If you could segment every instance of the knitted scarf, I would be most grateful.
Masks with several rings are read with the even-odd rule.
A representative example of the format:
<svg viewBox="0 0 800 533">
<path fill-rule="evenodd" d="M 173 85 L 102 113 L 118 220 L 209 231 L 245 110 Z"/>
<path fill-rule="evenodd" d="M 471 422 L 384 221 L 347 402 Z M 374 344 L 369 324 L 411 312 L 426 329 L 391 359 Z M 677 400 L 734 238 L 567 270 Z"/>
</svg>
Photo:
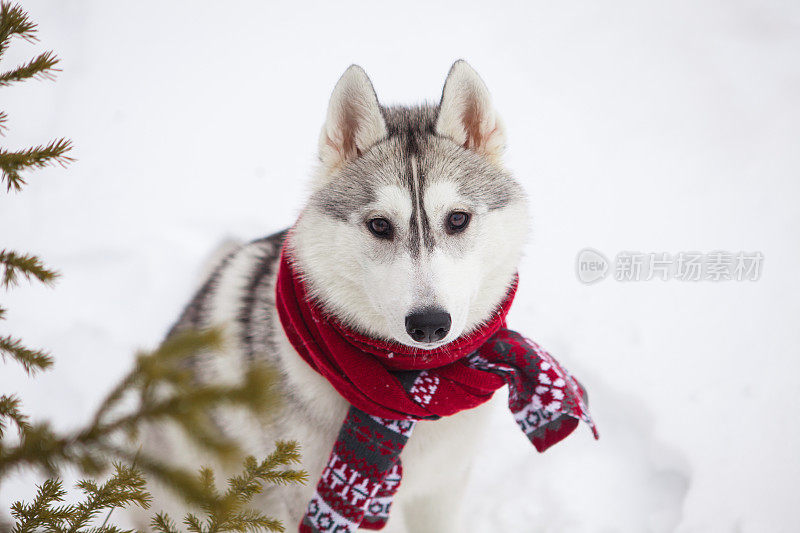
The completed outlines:
<svg viewBox="0 0 800 533">
<path fill-rule="evenodd" d="M 284 248 L 279 268 L 276 286 L 276 305 L 283 329 L 298 354 L 330 383 L 351 405 L 299 529 L 301 533 L 330 532 L 353 532 L 358 528 L 379 530 L 387 523 L 391 503 L 403 477 L 400 455 L 418 420 L 433 420 L 484 404 L 503 385 L 509 385 L 509 407 L 517 423 L 538 451 L 542 452 L 571 433 L 581 419 L 588 424 L 596 439 L 598 435 L 587 409 L 585 390 L 554 358 L 535 343 L 505 327 L 505 320 L 516 290 L 516 279 L 491 320 L 473 332 L 437 349 L 419 350 L 400 344 L 371 339 L 349 329 L 325 313 L 311 299 Z"/>
</svg>

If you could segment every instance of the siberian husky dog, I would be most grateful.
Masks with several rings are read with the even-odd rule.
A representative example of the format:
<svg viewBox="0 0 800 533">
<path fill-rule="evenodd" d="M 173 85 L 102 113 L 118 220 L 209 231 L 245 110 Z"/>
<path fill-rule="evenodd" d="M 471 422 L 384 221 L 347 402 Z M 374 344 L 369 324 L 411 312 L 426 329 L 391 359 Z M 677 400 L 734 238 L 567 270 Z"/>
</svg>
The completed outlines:
<svg viewBox="0 0 800 533">
<path fill-rule="evenodd" d="M 439 105 L 382 106 L 365 71 L 355 65 L 349 67 L 335 86 L 319 140 L 319 162 L 306 205 L 293 227 L 286 231 L 225 251 L 172 330 L 224 326 L 227 332 L 224 350 L 196 357 L 191 367 L 200 382 L 236 383 L 250 364 L 263 362 L 279 370 L 282 405 L 270 420 L 257 420 L 241 412 L 214 413 L 221 430 L 242 442 L 247 452 L 261 458 L 273 449 L 275 439 L 294 439 L 301 443 L 303 466 L 309 473 L 308 484 L 271 489 L 257 504 L 266 514 L 281 519 L 289 531 L 295 530 L 305 512 L 349 406 L 336 390 L 296 353 L 283 331 L 274 304 L 275 279 L 282 247 L 286 240 L 311 297 L 328 313 L 351 328 L 377 339 L 394 341 L 423 350 L 439 347 L 465 335 L 490 318 L 514 279 L 528 227 L 527 204 L 523 190 L 503 166 L 504 130 L 483 80 L 465 61 L 457 61 L 449 71 Z M 435 421 L 420 421 L 402 455 L 404 474 L 385 532 L 462 532 L 462 493 L 493 402 Z M 151 432 L 144 445 L 150 451 L 192 469 L 210 463 L 172 432 Z M 154 486 L 155 506 L 183 515 L 168 504 L 168 495 Z"/>
</svg>

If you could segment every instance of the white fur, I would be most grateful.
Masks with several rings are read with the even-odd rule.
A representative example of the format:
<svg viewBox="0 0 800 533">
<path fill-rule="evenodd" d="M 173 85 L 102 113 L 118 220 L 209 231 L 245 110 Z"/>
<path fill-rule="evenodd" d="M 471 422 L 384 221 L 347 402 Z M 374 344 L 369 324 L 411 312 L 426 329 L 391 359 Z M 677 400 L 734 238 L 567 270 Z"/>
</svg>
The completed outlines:
<svg viewBox="0 0 800 533">
<path fill-rule="evenodd" d="M 407 250 L 390 251 L 368 231 L 359 217 L 369 213 L 393 218 L 398 232 L 408 231 L 413 204 L 406 188 L 388 183 L 378 189 L 375 200 L 349 221 L 336 220 L 310 208 L 303 212 L 290 234 L 291 255 L 313 294 L 333 315 L 369 334 L 419 348 L 421 352 L 454 339 L 485 322 L 502 299 L 518 265 L 527 229 L 527 212 L 524 197 L 494 211 L 460 196 L 457 184 L 444 175 L 431 176 L 421 199 L 438 246 L 415 257 Z M 265 495 L 259 502 L 266 513 L 282 520 L 289 532 L 297 529 L 348 409 L 348 403 L 296 353 L 282 330 L 277 327 L 274 340 L 278 352 L 265 357 L 277 364 L 292 396 L 293 409 L 284 409 L 273 420 L 257 420 L 242 414 L 230 417 L 229 429 L 246 444 L 248 453 L 264 457 L 275 438 L 298 440 L 302 444 L 303 466 L 309 473 L 309 483 L 305 487 L 287 486 Z M 385 532 L 392 533 L 445 533 L 462 531 L 460 503 L 472 461 L 494 404 L 490 403 L 435 422 L 421 421 L 402 454 L 404 477 Z M 350 67 L 335 88 L 320 140 L 321 169 L 315 187 L 322 187 L 345 161 L 387 134 L 370 81 L 359 67 Z M 465 62 L 457 62 L 448 78 L 437 128 L 443 134 L 495 161 L 502 143 L 502 132 L 482 81 Z M 258 246 L 251 244 L 238 249 L 225 268 L 213 298 L 212 321 L 229 327 L 225 353 L 207 359 L 205 371 L 221 380 L 234 380 L 241 376 L 242 347 L 236 321 L 246 276 L 259 258 Z M 439 344 L 423 345 L 411 340 L 405 329 L 405 317 L 411 310 L 436 304 L 452 315 L 450 333 Z M 201 465 L 207 462 L 174 437 L 148 442 L 185 465 Z M 446 235 L 443 224 L 448 213 L 462 209 L 473 214 L 469 227 L 457 236 Z M 464 120 L 480 123 L 480 142 L 472 146 Z M 165 493 L 158 491 L 160 508 L 170 508 Z M 275 309 L 271 310 L 273 324 L 280 324 Z"/>
<path fill-rule="evenodd" d="M 459 194 L 457 184 L 443 176 L 432 176 L 421 201 L 436 232 L 437 246 L 431 254 L 424 250 L 416 260 L 407 251 L 388 256 L 355 214 L 352 221 L 335 221 L 309 209 L 302 214 L 291 235 L 292 254 L 316 298 L 340 319 L 372 335 L 420 348 L 421 352 L 451 341 L 485 322 L 503 298 L 517 267 L 528 230 L 527 206 L 524 197 L 502 209 L 488 210 L 486 206 L 474 205 Z M 493 404 L 488 404 L 436 422 L 420 422 L 403 454 L 404 477 L 386 532 L 441 533 L 462 531 L 460 501 L 472 460 Z M 465 62 L 453 66 L 445 90 L 437 130 L 498 164 L 504 140 L 499 120 L 492 108 L 485 85 Z M 279 355 L 292 388 L 308 407 L 311 420 L 296 418 L 293 423 L 303 441 L 311 480 L 317 480 L 348 406 L 328 382 L 301 360 L 284 338 Z M 452 315 L 452 329 L 440 343 L 423 345 L 412 340 L 405 330 L 404 318 L 411 310 L 430 305 L 442 307 Z M 373 204 L 364 207 L 368 213 L 392 218 L 400 240 L 408 229 L 413 203 L 405 187 L 387 184 L 379 189 Z M 456 238 L 446 236 L 443 223 L 448 213 L 458 209 L 470 210 L 473 217 L 467 230 Z M 311 488 L 285 510 L 294 521 L 302 516 Z M 464 123 L 477 119 L 481 138 L 470 138 Z"/>
<path fill-rule="evenodd" d="M 439 245 L 432 253 L 423 252 L 419 260 L 414 261 L 409 252 L 399 253 L 389 261 L 375 251 L 376 239 L 359 223 L 333 221 L 313 212 L 305 212 L 294 228 L 291 240 L 293 254 L 314 293 L 337 317 L 369 334 L 425 350 L 445 344 L 472 330 L 488 319 L 492 311 L 502 299 L 517 267 L 528 230 L 527 206 L 523 198 L 506 208 L 490 211 L 479 206 L 474 210 L 471 222 L 464 234 L 450 239 L 459 239 L 460 245 Z M 413 310 L 432 305 L 438 306 L 450 313 L 453 320 L 449 334 L 438 343 L 424 344 L 413 341 L 405 329 L 405 317 Z M 424 194 L 423 201 L 430 220 L 443 223 L 447 213 L 466 204 L 458 194 L 456 184 L 443 180 L 431 185 Z M 409 193 L 398 186 L 386 186 L 381 189 L 376 202 L 369 208 L 378 213 L 394 215 L 399 239 L 408 226 L 411 210 Z M 449 240 L 441 226 L 436 237 L 445 243 Z"/>
<path fill-rule="evenodd" d="M 481 442 L 484 426 L 494 407 L 493 401 L 484 405 L 435 422 L 420 421 L 402 454 L 404 474 L 401 489 L 396 496 L 388 526 L 384 531 L 388 533 L 454 533 L 462 530 L 460 519 L 460 498 L 471 467 L 471 457 Z M 294 416 L 291 423 L 283 428 L 282 438 L 294 438 L 303 443 L 303 466 L 308 470 L 311 483 L 302 490 L 293 489 L 272 504 L 279 504 L 284 521 L 292 531 L 304 513 L 349 406 L 327 381 L 307 365 L 296 353 L 284 336 L 280 344 L 280 356 L 292 388 L 305 402 L 311 416 Z"/>
</svg>

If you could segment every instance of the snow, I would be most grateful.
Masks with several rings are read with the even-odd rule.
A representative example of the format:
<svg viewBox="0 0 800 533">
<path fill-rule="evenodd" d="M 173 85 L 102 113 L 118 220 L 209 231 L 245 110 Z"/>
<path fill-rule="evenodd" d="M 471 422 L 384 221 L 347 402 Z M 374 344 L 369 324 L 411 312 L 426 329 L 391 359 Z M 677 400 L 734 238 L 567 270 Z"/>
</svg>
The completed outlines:
<svg viewBox="0 0 800 533">
<path fill-rule="evenodd" d="M 562 2 L 423 4 L 310 3 L 194 2 L 53 2 L 29 0 L 24 4 L 41 28 L 42 45 L 15 43 L 5 66 L 51 47 L 64 59 L 58 81 L 30 83 L 0 90 L 11 124 L 2 144 L 19 148 L 63 135 L 74 139 L 77 162 L 68 168 L 37 171 L 22 194 L 0 196 L 0 240 L 3 247 L 35 252 L 64 273 L 55 290 L 25 285 L 2 297 L 10 317 L 1 327 L 55 353 L 56 368 L 32 380 L 9 363 L 1 367 L 0 391 L 20 393 L 29 412 L 67 429 L 83 420 L 140 348 L 154 347 L 196 284 L 204 257 L 225 237 L 254 238 L 290 225 L 302 205 L 327 98 L 338 76 L 353 61 L 365 67 L 384 103 L 436 99 L 453 59 L 466 57 L 488 83 L 509 132 L 508 164 L 530 194 L 535 222 L 510 323 L 542 344 L 586 384 L 602 438 L 595 443 L 586 427 L 543 455 L 537 455 L 508 415 L 499 412 L 478 462 L 466 504 L 471 532 L 640 532 L 793 531 L 800 473 L 799 352 L 800 178 L 800 3 L 784 1 Z M 604 281 L 588 286 L 576 280 L 574 259 L 585 246 L 604 252 L 759 251 L 765 256 L 762 279 L 748 282 Z M 0 488 L 0 507 L 31 495 L 33 476 L 19 474 Z"/>
</svg>

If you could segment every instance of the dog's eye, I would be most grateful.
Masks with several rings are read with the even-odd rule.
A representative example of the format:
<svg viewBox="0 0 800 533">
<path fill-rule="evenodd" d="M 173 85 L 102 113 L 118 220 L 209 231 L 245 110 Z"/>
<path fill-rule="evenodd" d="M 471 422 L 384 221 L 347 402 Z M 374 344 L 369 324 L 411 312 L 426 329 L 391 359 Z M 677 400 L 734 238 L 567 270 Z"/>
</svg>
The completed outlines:
<svg viewBox="0 0 800 533">
<path fill-rule="evenodd" d="M 393 229 L 391 223 L 387 220 L 383 218 L 372 218 L 367 223 L 368 229 L 377 237 L 383 239 L 391 239 L 393 235 Z"/>
<path fill-rule="evenodd" d="M 448 215 L 446 226 L 447 232 L 451 234 L 460 232 L 464 230 L 468 225 L 470 221 L 470 216 L 468 213 L 460 212 L 453 212 Z"/>
</svg>

